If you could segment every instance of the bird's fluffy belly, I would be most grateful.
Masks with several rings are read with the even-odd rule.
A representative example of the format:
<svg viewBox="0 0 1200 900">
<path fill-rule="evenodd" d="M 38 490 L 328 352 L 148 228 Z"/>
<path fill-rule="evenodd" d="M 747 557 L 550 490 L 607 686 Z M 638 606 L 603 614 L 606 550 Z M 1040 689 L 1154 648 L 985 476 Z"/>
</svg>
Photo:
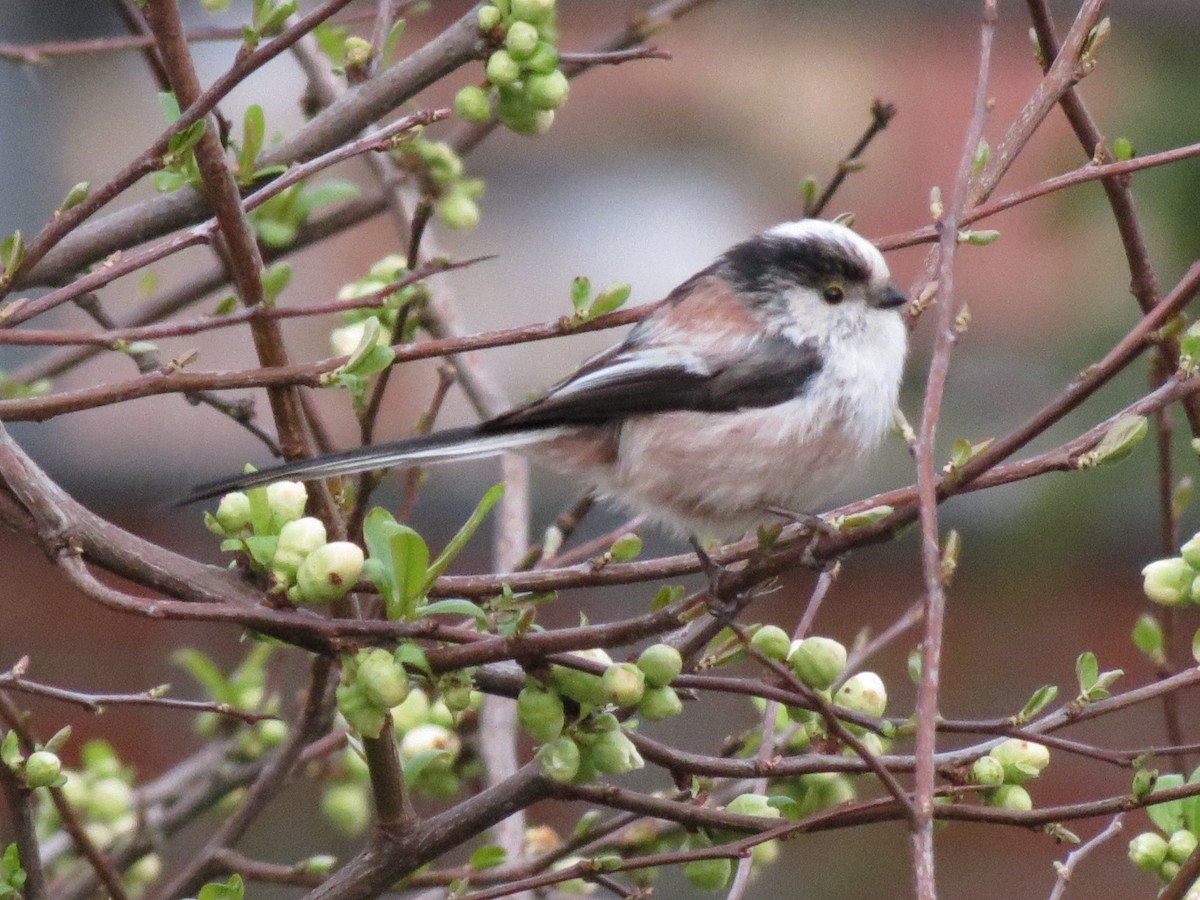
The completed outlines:
<svg viewBox="0 0 1200 900">
<path fill-rule="evenodd" d="M 882 428 L 866 435 L 836 407 L 818 416 L 804 397 L 779 406 L 728 413 L 679 412 L 628 420 L 621 429 L 616 465 L 599 478 L 600 487 L 643 513 L 686 532 L 734 537 L 763 522 L 778 520 L 765 509 L 772 506 L 802 513 L 813 513 L 855 468 L 862 454 L 878 443 Z"/>
</svg>

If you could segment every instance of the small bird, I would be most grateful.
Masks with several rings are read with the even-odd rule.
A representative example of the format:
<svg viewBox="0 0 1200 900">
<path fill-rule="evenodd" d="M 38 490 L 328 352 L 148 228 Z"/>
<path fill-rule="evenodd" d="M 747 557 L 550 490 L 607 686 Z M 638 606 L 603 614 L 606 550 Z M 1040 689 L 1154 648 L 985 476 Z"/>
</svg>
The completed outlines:
<svg viewBox="0 0 1200 900">
<path fill-rule="evenodd" d="M 754 527 L 792 514 L 804 519 L 876 450 L 893 421 L 906 353 L 907 330 L 899 309 L 907 297 L 892 284 L 887 263 L 874 245 L 843 225 L 814 219 L 783 223 L 736 245 L 673 290 L 623 341 L 585 361 L 577 371 L 538 398 L 476 425 L 294 462 L 198 486 L 186 503 L 282 479 L 310 480 L 405 464 L 426 464 L 517 450 L 548 467 L 573 476 L 598 493 L 687 537 L 737 537 Z"/>
</svg>

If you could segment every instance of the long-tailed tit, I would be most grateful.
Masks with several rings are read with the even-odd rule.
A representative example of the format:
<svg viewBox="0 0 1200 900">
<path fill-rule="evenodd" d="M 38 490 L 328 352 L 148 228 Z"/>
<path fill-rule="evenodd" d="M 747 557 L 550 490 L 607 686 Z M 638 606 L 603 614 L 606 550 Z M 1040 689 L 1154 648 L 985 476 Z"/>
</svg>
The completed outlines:
<svg viewBox="0 0 1200 900">
<path fill-rule="evenodd" d="M 685 534 L 735 537 L 784 510 L 809 514 L 880 444 L 893 418 L 906 352 L 907 332 L 899 310 L 906 296 L 892 285 L 887 264 L 875 246 L 842 225 L 811 219 L 781 224 L 733 247 L 675 289 L 618 344 L 588 359 L 576 372 L 539 398 L 479 424 L 294 462 L 202 485 L 188 499 L 196 500 L 285 478 L 309 480 L 404 464 L 424 464 L 518 450 L 550 468 L 573 475 L 602 494 Z"/>
</svg>

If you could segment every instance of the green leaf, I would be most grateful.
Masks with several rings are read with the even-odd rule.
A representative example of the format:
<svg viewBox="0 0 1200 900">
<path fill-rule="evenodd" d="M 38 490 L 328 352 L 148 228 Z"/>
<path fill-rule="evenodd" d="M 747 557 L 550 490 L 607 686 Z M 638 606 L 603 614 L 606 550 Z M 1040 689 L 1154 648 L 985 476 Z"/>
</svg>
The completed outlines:
<svg viewBox="0 0 1200 900">
<path fill-rule="evenodd" d="M 157 96 L 161 110 L 166 121 L 171 125 L 180 118 L 181 112 L 174 92 L 159 92 Z"/>
<path fill-rule="evenodd" d="M 1168 836 L 1185 827 L 1182 801 L 1177 799 L 1147 807 L 1146 810 L 1153 823 Z M 1182 776 L 1174 773 L 1170 773 L 1159 776 L 1155 786 L 1156 791 L 1171 789 L 1183 786 L 1184 780 Z"/>
<path fill-rule="evenodd" d="M 70 738 L 72 730 L 70 725 L 63 727 L 48 740 L 43 744 L 43 749 L 56 753 L 60 752 Z"/>
<path fill-rule="evenodd" d="M 25 253 L 25 244 L 20 230 L 16 230 L 0 241 L 0 261 L 3 265 L 4 280 L 11 280 L 22 263 Z"/>
<path fill-rule="evenodd" d="M 668 585 L 658 589 L 652 599 L 650 606 L 650 611 L 657 611 L 679 601 L 683 597 L 685 592 L 683 586 L 672 586 Z"/>
<path fill-rule="evenodd" d="M 1097 659 L 1094 653 L 1090 651 L 1086 651 L 1077 657 L 1076 666 L 1076 673 L 1081 693 L 1085 694 L 1096 684 L 1099 672 Z"/>
<path fill-rule="evenodd" d="M 268 567 L 274 559 L 276 548 L 278 544 L 278 535 L 260 535 L 256 534 L 246 538 L 243 541 L 250 556 L 258 565 L 264 568 Z"/>
<path fill-rule="evenodd" d="M 200 889 L 197 900 L 244 900 L 244 885 L 242 877 L 237 874 L 233 874 L 226 883 L 212 882 L 206 884 Z"/>
<path fill-rule="evenodd" d="M 256 32 L 261 35 L 269 35 L 279 30 L 282 26 L 285 20 L 297 10 L 297 0 L 281 0 L 283 1 L 273 5 L 256 3 L 253 21 L 253 26 Z"/>
<path fill-rule="evenodd" d="M 330 180 L 317 185 L 305 185 L 299 195 L 297 206 L 298 210 L 305 219 L 312 212 L 321 207 L 356 199 L 360 193 L 359 189 L 354 183 L 343 180 Z"/>
<path fill-rule="evenodd" d="M 413 785 L 417 783 L 425 770 L 431 766 L 437 764 L 448 765 L 453 762 L 453 757 L 447 750 L 433 749 L 420 752 L 404 764 L 404 776 L 406 784 Z"/>
<path fill-rule="evenodd" d="M 1112 147 L 1113 156 L 1118 161 L 1126 161 L 1132 159 L 1135 153 L 1132 143 L 1128 138 L 1120 137 L 1114 140 Z"/>
<path fill-rule="evenodd" d="M 484 494 L 467 520 L 428 569 L 421 593 L 427 593 L 438 577 L 443 574 L 457 555 L 471 538 L 492 508 L 504 494 L 505 486 L 502 482 L 493 486 Z"/>
<path fill-rule="evenodd" d="M 277 249 L 287 247 L 295 241 L 298 234 L 298 226 L 291 223 L 275 220 L 252 217 L 252 223 L 259 238 L 266 246 Z"/>
<path fill-rule="evenodd" d="M 239 180 L 244 183 L 252 180 L 255 174 L 255 163 L 262 148 L 265 136 L 265 117 L 262 107 L 257 104 L 253 104 L 245 110 L 243 126 L 243 138 L 238 157 L 238 168 Z"/>
<path fill-rule="evenodd" d="M 391 365 L 395 358 L 395 351 L 391 346 L 376 344 L 354 360 L 354 365 L 346 364 L 343 374 L 350 375 L 360 378 L 367 378 L 385 370 Z M 368 321 L 379 321 L 373 318 Z"/>
<path fill-rule="evenodd" d="M 385 41 L 383 53 L 383 61 L 385 65 L 388 63 L 399 39 L 403 33 L 407 24 L 405 19 L 398 19 L 392 27 Z"/>
<path fill-rule="evenodd" d="M 1076 466 L 1081 469 L 1090 468 L 1116 463 L 1128 457 L 1148 433 L 1148 420 L 1143 415 L 1123 415 L 1114 422 L 1094 449 L 1081 455 L 1076 462 Z"/>
<path fill-rule="evenodd" d="M 292 275 L 292 269 L 289 264 L 282 262 L 276 262 L 263 270 L 261 274 L 261 282 L 263 289 L 265 302 L 271 306 L 290 282 Z"/>
<path fill-rule="evenodd" d="M 588 308 L 588 318 L 598 317 L 621 307 L 628 299 L 631 293 L 631 286 L 624 282 L 618 282 L 609 285 L 598 295 Z"/>
<path fill-rule="evenodd" d="M 23 759 L 19 743 L 19 737 L 15 731 L 8 731 L 0 744 L 0 761 L 9 768 L 15 770 L 19 767 Z"/>
<path fill-rule="evenodd" d="M 364 536 L 370 555 L 363 571 L 379 590 L 384 599 L 389 619 L 411 618 L 415 608 L 414 601 L 421 595 L 428 563 L 428 548 L 421 536 L 411 529 L 396 522 L 393 515 L 378 506 L 370 512 L 364 522 Z"/>
<path fill-rule="evenodd" d="M 862 511 L 843 516 L 835 517 L 829 524 L 838 531 L 849 532 L 867 527 L 891 515 L 895 511 L 893 506 L 882 504 Z"/>
<path fill-rule="evenodd" d="M 191 150 L 202 138 L 206 130 L 206 123 L 205 119 L 200 119 L 170 137 L 168 144 L 168 154 L 178 157 Z"/>
<path fill-rule="evenodd" d="M 1160 660 L 1164 659 L 1163 652 L 1163 626 L 1152 613 L 1144 612 L 1133 625 L 1133 645 L 1147 655 L 1157 665 Z"/>
<path fill-rule="evenodd" d="M 348 32 L 344 26 L 339 26 L 326 21 L 315 27 L 312 32 L 320 50 L 327 56 L 334 65 L 341 66 L 344 62 L 344 42 Z"/>
<path fill-rule="evenodd" d="M 573 279 L 570 291 L 571 302 L 574 309 L 578 312 L 586 308 L 591 296 L 591 285 L 590 280 L 585 276 L 579 276 Z"/>
<path fill-rule="evenodd" d="M 175 652 L 172 656 L 173 662 L 182 668 L 204 688 L 210 698 L 219 703 L 232 703 L 235 699 L 235 692 L 221 669 L 205 653 L 193 648 L 185 648 Z"/>
<path fill-rule="evenodd" d="M 172 192 L 188 185 L 188 177 L 186 173 L 174 170 L 160 170 L 153 173 L 151 177 L 155 190 L 165 193 Z"/>
<path fill-rule="evenodd" d="M 480 625 L 486 627 L 488 623 L 486 612 L 477 605 L 463 598 L 452 598 L 427 604 L 417 610 L 416 617 L 421 618 L 437 614 L 470 616 Z"/>
<path fill-rule="evenodd" d="M 58 213 L 64 212 L 80 204 L 87 198 L 90 188 L 89 182 L 83 181 L 75 184 L 69 191 L 58 209 Z"/>
<path fill-rule="evenodd" d="M 409 642 L 398 645 L 393 657 L 397 663 L 409 668 L 413 668 L 428 674 L 432 674 L 425 651 L 417 644 Z"/>
<path fill-rule="evenodd" d="M 507 854 L 503 847 L 495 845 L 489 845 L 478 849 L 472 853 L 469 859 L 469 866 L 476 871 L 495 867 L 504 863 L 507 858 Z"/>
<path fill-rule="evenodd" d="M 590 833 L 594 827 L 601 819 L 601 813 L 596 810 L 592 810 L 583 814 L 573 830 L 571 836 L 572 840 L 577 840 L 584 837 Z"/>
<path fill-rule="evenodd" d="M 1021 724 L 1029 721 L 1050 705 L 1056 699 L 1058 691 L 1057 686 L 1051 684 L 1039 687 L 1031 696 L 1016 718 L 1016 723 Z"/>
</svg>

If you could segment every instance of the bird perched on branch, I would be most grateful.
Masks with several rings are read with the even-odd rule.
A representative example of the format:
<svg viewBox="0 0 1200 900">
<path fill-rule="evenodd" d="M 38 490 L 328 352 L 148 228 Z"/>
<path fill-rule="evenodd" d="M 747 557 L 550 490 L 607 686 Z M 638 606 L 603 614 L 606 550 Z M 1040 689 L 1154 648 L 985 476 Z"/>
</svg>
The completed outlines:
<svg viewBox="0 0 1200 900">
<path fill-rule="evenodd" d="M 516 450 L 549 467 L 574 476 L 607 497 L 686 535 L 735 536 L 787 513 L 811 513 L 879 446 L 892 421 L 906 354 L 907 330 L 899 312 L 906 296 L 892 285 L 887 263 L 874 245 L 840 224 L 812 219 L 780 224 L 733 247 L 672 291 L 623 341 L 585 361 L 578 370 L 539 398 L 479 424 L 294 462 L 201 485 L 187 499 L 197 500 L 282 479 L 310 480 L 399 465 L 427 464 Z"/>
</svg>

